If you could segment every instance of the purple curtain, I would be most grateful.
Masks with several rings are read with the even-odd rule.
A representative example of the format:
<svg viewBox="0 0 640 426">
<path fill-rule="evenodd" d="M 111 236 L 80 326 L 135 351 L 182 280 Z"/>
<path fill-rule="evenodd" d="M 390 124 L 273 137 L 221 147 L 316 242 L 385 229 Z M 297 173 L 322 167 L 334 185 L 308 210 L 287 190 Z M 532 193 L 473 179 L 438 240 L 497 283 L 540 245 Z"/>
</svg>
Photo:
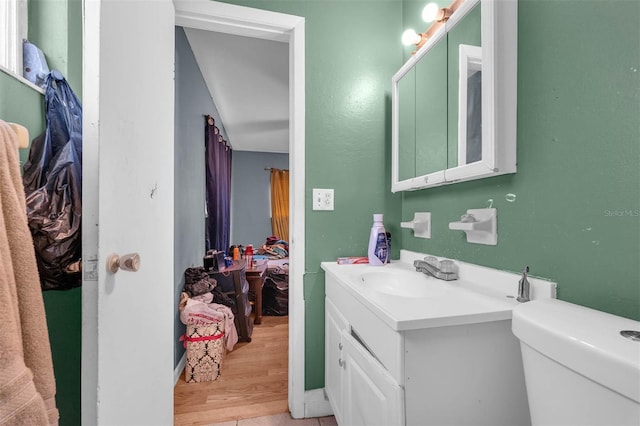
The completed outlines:
<svg viewBox="0 0 640 426">
<path fill-rule="evenodd" d="M 220 134 L 219 130 L 211 116 L 205 116 L 205 139 L 206 171 L 206 203 L 207 213 L 205 234 L 206 238 L 206 250 L 214 249 L 226 252 L 230 244 L 230 209 L 231 187 L 231 169 L 232 151 L 230 147 Z"/>
</svg>

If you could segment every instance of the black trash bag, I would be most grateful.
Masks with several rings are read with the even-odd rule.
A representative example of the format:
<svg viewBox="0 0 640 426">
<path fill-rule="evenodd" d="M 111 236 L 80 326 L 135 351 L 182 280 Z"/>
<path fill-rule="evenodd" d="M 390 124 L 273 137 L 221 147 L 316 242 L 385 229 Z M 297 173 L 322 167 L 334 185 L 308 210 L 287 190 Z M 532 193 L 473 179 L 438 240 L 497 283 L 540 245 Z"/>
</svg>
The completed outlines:
<svg viewBox="0 0 640 426">
<path fill-rule="evenodd" d="M 265 280 L 262 292 L 262 307 L 263 315 L 268 316 L 284 316 L 288 315 L 288 274 L 270 273 Z"/>
<path fill-rule="evenodd" d="M 25 189 L 28 222 L 33 239 L 42 289 L 47 290 L 55 289 L 62 290 L 81 286 L 80 262 L 81 258 L 82 169 L 82 107 L 79 101 L 60 72 L 54 71 L 47 76 L 45 91 L 45 100 L 46 130 L 32 141 L 28 159 L 23 168 L 23 181 Z"/>
</svg>

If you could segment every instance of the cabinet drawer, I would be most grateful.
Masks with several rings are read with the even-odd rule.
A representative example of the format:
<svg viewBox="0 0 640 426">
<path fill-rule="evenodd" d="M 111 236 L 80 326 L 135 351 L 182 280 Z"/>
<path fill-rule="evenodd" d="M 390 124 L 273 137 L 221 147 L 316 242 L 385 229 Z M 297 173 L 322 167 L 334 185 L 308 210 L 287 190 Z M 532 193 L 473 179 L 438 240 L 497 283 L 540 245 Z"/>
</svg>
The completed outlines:
<svg viewBox="0 0 640 426">
<path fill-rule="evenodd" d="M 351 330 L 369 351 L 386 369 L 397 383 L 402 383 L 403 371 L 400 363 L 403 350 L 403 340 L 398 332 L 393 330 L 357 299 L 350 294 L 338 281 L 327 273 L 325 291 L 327 297 L 344 317 L 349 324 Z"/>
</svg>

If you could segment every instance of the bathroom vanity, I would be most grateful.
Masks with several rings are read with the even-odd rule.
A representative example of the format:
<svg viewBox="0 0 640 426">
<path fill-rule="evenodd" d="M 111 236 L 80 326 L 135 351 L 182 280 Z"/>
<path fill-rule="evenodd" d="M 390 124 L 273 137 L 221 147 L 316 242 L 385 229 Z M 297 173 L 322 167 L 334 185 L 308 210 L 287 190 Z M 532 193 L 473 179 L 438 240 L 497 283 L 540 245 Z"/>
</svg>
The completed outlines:
<svg viewBox="0 0 640 426">
<path fill-rule="evenodd" d="M 422 259 L 427 255 L 403 250 L 400 260 L 385 266 L 355 265 L 339 265 L 333 262 L 325 262 L 321 265 L 326 274 L 325 345 L 325 389 L 336 418 L 339 424 L 394 425 L 434 425 L 457 424 L 492 425 L 528 425 L 530 421 L 519 344 L 511 330 L 511 313 L 516 304 L 519 275 L 456 261 L 460 279 L 446 282 L 415 271 L 413 261 Z M 556 283 L 530 277 L 532 298 L 555 298 Z"/>
</svg>

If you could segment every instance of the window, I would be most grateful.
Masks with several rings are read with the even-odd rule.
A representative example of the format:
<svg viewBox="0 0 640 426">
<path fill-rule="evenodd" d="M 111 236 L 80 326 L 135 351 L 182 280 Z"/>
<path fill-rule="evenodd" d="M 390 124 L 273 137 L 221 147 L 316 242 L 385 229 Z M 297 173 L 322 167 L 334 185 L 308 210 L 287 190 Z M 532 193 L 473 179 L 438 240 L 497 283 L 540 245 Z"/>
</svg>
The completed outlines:
<svg viewBox="0 0 640 426">
<path fill-rule="evenodd" d="M 28 17 L 27 0 L 2 0 L 0 3 L 0 36 L 0 70 L 1 70 L 36 88 L 38 88 L 23 78 L 23 39 L 27 39 L 28 21 Z"/>
</svg>

